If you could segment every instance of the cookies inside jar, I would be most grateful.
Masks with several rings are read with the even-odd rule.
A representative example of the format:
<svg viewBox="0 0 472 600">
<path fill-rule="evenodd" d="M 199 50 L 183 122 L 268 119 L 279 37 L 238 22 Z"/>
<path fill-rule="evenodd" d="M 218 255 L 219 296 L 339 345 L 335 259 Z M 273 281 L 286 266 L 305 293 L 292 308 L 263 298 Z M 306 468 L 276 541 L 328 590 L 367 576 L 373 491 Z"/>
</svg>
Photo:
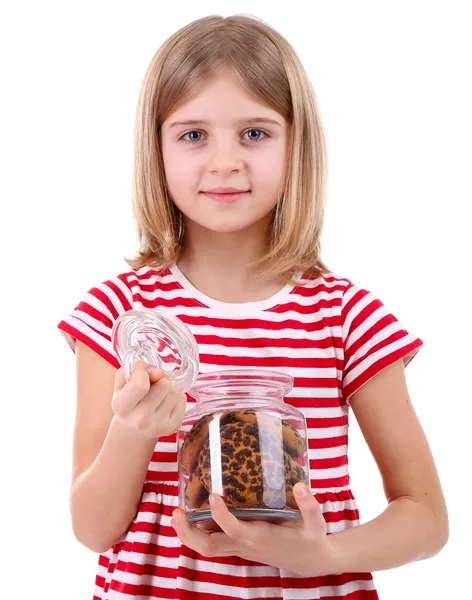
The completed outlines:
<svg viewBox="0 0 472 600">
<path fill-rule="evenodd" d="M 203 416 L 193 425 L 184 438 L 179 454 L 180 483 L 183 487 L 185 512 L 197 514 L 210 510 L 209 494 L 214 491 L 222 496 L 229 510 L 241 517 L 249 514 L 255 518 L 259 514 L 283 511 L 299 511 L 292 489 L 297 482 L 307 483 L 307 454 L 306 441 L 297 428 L 279 415 L 248 409 L 226 410 Z"/>
</svg>

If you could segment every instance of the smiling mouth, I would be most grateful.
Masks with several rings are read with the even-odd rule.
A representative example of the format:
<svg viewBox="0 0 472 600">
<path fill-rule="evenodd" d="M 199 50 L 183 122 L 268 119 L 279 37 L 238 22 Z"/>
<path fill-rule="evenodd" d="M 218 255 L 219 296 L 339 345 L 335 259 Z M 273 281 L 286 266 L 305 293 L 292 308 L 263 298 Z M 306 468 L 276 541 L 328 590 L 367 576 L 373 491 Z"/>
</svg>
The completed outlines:
<svg viewBox="0 0 472 600">
<path fill-rule="evenodd" d="M 233 202 L 237 200 L 251 191 L 249 190 L 245 191 L 231 192 L 223 192 L 219 193 L 211 192 L 201 192 L 205 195 L 211 198 L 221 202 Z"/>
</svg>

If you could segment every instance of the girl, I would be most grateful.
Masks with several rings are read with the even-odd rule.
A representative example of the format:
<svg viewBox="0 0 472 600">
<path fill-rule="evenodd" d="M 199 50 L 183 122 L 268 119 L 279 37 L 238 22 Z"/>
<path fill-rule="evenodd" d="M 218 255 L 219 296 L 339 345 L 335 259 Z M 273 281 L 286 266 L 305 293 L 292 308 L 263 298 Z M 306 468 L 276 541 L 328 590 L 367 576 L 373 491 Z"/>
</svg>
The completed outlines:
<svg viewBox="0 0 472 600">
<path fill-rule="evenodd" d="M 326 176 L 325 144 L 315 94 L 294 50 L 282 36 L 256 18 L 210 16 L 196 21 L 179 30 L 158 50 L 145 75 L 138 105 L 135 134 L 134 205 L 141 247 L 129 270 L 91 289 L 59 327 L 76 353 L 78 392 L 70 505 L 74 532 L 80 542 L 100 554 L 94 599 L 157 598 L 343 598 L 373 600 L 377 596 L 371 572 L 434 556 L 448 541 L 448 518 L 441 487 L 429 447 L 409 399 L 404 370 L 423 342 L 405 329 L 374 294 L 331 272 L 319 258 Z M 138 362 L 127 384 L 110 342 L 113 323 L 124 310 L 159 307 L 179 317 L 190 328 L 198 341 L 202 373 L 225 367 L 269 367 L 292 373 L 296 385 L 285 401 L 305 412 L 309 433 L 310 490 L 298 483 L 297 499 L 303 518 L 296 526 L 241 522 L 228 511 L 221 496 L 212 495 L 213 515 L 223 532 L 210 534 L 190 524 L 178 506 L 176 433 L 193 398 L 175 390 L 163 371 Z M 347 452 L 349 407 L 354 412 L 382 475 L 388 505 L 381 515 L 362 526 L 349 480 Z"/>
</svg>

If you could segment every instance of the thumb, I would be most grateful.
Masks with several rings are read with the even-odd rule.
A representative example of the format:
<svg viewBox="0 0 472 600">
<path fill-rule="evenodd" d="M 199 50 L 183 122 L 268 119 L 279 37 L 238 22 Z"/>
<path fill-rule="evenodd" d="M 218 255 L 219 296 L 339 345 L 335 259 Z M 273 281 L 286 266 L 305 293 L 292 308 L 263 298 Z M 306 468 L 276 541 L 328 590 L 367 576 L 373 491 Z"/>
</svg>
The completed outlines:
<svg viewBox="0 0 472 600">
<path fill-rule="evenodd" d="M 147 369 L 149 376 L 151 384 L 155 383 L 161 379 L 165 376 L 165 372 L 160 368 L 159 367 L 149 366 Z"/>
<path fill-rule="evenodd" d="M 298 482 L 293 489 L 294 495 L 302 515 L 304 524 L 304 528 L 308 533 L 316 535 L 326 535 L 326 523 L 320 505 L 314 496 L 304 483 Z"/>
</svg>

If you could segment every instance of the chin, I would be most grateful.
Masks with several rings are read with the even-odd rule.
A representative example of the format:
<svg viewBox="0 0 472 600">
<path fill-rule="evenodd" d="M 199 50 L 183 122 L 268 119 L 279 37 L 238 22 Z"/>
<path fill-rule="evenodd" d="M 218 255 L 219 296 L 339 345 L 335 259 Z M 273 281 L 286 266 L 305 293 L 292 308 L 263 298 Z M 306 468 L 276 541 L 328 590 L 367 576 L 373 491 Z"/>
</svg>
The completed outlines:
<svg viewBox="0 0 472 600">
<path fill-rule="evenodd" d="M 262 227 L 265 223 L 266 219 L 264 216 L 263 218 L 255 221 L 223 222 L 224 221 L 216 222 L 216 221 L 204 223 L 205 222 L 197 222 L 197 225 L 209 231 L 216 233 L 234 233 L 253 228 L 258 225 Z"/>
<path fill-rule="evenodd" d="M 269 210 L 269 212 L 261 214 L 238 214 L 228 215 L 214 213 L 208 218 L 202 218 L 203 214 L 195 215 L 196 219 L 191 215 L 187 215 L 187 221 L 190 227 L 194 227 L 199 228 L 216 233 L 234 233 L 246 230 L 265 228 L 270 219 L 273 210 Z"/>
</svg>

